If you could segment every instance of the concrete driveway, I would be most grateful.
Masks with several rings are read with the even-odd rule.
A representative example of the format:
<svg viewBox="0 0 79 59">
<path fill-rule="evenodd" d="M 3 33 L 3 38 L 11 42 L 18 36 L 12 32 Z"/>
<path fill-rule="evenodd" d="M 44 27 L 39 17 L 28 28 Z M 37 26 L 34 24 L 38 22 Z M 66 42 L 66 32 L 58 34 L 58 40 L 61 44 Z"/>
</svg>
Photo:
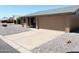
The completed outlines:
<svg viewBox="0 0 79 59">
<path fill-rule="evenodd" d="M 55 30 L 45 30 L 45 29 L 39 29 L 39 30 L 37 30 L 36 29 L 34 30 L 32 29 L 32 31 L 24 32 L 23 33 L 19 33 L 19 34 L 7 35 L 7 36 L 3 36 L 8 39 L 6 40 L 8 43 L 9 44 L 16 49 L 19 50 L 20 52 L 31 52 L 31 50 L 59 36 L 60 36 L 66 32 L 62 32 L 62 31 L 55 31 Z M 9 43 L 8 41 L 10 41 Z M 8 41 L 7 40 L 8 40 Z M 13 44 L 12 44 L 13 43 Z"/>
</svg>

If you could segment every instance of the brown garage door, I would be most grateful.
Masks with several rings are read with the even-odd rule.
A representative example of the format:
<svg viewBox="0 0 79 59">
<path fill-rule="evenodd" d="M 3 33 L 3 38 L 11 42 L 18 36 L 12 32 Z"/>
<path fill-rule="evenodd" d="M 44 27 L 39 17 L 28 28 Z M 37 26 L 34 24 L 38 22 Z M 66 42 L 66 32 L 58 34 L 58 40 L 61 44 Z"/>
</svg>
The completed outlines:
<svg viewBox="0 0 79 59">
<path fill-rule="evenodd" d="M 39 28 L 46 29 L 59 30 L 63 31 L 62 30 L 64 31 L 65 25 L 65 20 L 64 22 L 65 18 L 66 17 L 60 16 L 40 16 L 39 19 Z"/>
</svg>

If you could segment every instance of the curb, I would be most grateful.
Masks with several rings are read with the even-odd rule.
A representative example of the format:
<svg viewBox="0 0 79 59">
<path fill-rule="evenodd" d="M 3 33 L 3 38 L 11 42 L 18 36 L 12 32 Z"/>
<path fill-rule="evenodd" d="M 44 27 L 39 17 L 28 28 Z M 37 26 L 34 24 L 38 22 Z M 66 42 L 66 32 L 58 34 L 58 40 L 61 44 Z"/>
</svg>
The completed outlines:
<svg viewBox="0 0 79 59">
<path fill-rule="evenodd" d="M 12 47 L 19 51 L 21 53 L 31 53 L 33 52 L 29 51 L 21 46 L 15 43 L 1 35 L 0 36 L 1 40 L 2 40 L 8 44 Z"/>
</svg>

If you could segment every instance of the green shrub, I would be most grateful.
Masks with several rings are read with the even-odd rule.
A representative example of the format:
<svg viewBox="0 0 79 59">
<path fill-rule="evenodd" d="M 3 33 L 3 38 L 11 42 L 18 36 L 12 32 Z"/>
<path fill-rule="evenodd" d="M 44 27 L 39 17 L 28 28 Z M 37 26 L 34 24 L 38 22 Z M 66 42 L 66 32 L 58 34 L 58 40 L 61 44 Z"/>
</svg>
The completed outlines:
<svg viewBox="0 0 79 59">
<path fill-rule="evenodd" d="M 16 19 L 17 24 L 21 24 L 21 18 L 20 17 Z"/>
</svg>

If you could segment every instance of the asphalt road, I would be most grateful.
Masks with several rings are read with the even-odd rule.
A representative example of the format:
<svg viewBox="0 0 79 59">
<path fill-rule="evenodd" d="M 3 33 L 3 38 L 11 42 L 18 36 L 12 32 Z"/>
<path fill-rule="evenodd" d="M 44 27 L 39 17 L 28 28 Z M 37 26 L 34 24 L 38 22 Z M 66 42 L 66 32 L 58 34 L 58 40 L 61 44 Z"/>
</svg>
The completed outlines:
<svg viewBox="0 0 79 59">
<path fill-rule="evenodd" d="M 19 53 L 19 51 L 18 51 L 12 47 L 2 40 L 0 38 L 0 53 Z"/>
</svg>

